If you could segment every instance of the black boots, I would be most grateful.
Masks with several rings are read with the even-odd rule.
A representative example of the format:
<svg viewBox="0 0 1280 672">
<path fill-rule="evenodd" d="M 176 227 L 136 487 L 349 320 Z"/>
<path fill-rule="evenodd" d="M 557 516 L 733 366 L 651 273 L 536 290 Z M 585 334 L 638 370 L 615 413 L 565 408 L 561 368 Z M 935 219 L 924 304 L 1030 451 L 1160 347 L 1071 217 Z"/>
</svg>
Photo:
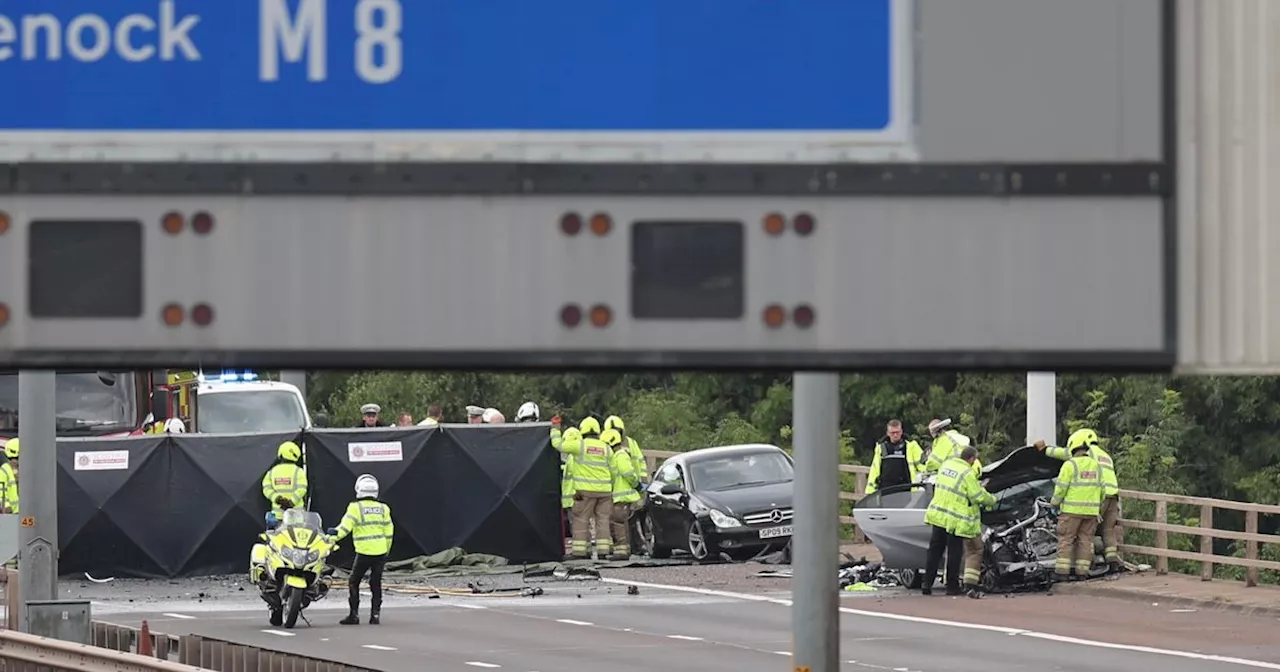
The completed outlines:
<svg viewBox="0 0 1280 672">
<path fill-rule="evenodd" d="M 369 624 L 374 625 L 380 625 L 380 615 L 379 611 L 375 609 L 372 612 L 370 617 Z"/>
<path fill-rule="evenodd" d="M 280 609 L 272 609 L 270 612 L 269 622 L 272 627 L 280 627 L 283 623 L 283 611 Z"/>
<path fill-rule="evenodd" d="M 358 615 L 356 611 L 353 611 L 348 614 L 348 616 L 341 620 L 339 624 L 346 625 L 358 625 L 360 622 Z"/>
</svg>

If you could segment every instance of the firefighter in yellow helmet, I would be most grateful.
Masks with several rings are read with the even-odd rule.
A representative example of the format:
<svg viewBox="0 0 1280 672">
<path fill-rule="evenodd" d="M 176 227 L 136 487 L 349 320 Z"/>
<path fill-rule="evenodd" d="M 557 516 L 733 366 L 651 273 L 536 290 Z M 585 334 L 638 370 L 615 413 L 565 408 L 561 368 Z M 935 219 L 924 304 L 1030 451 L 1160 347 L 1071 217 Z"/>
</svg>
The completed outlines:
<svg viewBox="0 0 1280 672">
<path fill-rule="evenodd" d="M 285 441 L 278 447 L 276 463 L 265 473 L 261 483 L 263 496 L 272 504 L 272 509 L 279 516 L 283 517 L 283 510 L 277 502 L 278 497 L 286 497 L 296 506 L 302 506 L 305 502 L 308 486 L 306 470 L 300 464 L 302 452 L 299 446 L 292 441 Z"/>
<path fill-rule="evenodd" d="M 1076 447 L 1083 445 L 1089 447 L 1089 455 L 1099 463 L 1103 480 L 1104 494 L 1101 510 L 1100 532 L 1103 542 L 1105 559 L 1113 571 L 1120 571 L 1121 563 L 1118 551 L 1118 521 L 1121 514 L 1118 482 L 1113 459 L 1100 445 L 1100 438 L 1093 429 L 1080 429 L 1070 435 L 1066 447 L 1047 446 L 1043 440 L 1037 440 L 1034 445 L 1047 456 L 1064 461 L 1070 459 L 1072 453 Z"/>
<path fill-rule="evenodd" d="M 0 509 L 5 513 L 15 514 L 19 513 L 19 462 L 20 448 L 19 439 L 15 437 L 5 442 L 4 447 L 4 455 L 7 460 L 0 468 Z"/>
<path fill-rule="evenodd" d="M 558 449 L 572 457 L 573 461 L 566 471 L 572 475 L 575 489 L 574 503 L 571 515 L 572 540 L 569 555 L 576 560 L 590 557 L 588 545 L 590 534 L 590 521 L 595 521 L 595 548 L 597 557 L 603 558 L 611 554 L 612 546 L 609 532 L 613 500 L 613 485 L 612 450 L 600 439 L 601 425 L 595 418 L 587 417 L 579 423 L 579 434 L 563 436 Z"/>
<path fill-rule="evenodd" d="M 620 435 L 622 444 L 629 454 L 631 460 L 637 471 L 640 484 L 647 485 L 650 481 L 646 459 L 637 441 L 627 434 L 623 420 L 619 416 L 613 415 L 606 418 L 602 430 L 616 430 Z"/>
<path fill-rule="evenodd" d="M 1090 455 L 1090 446 L 1080 442 L 1072 448 L 1072 456 L 1065 461 L 1058 475 L 1050 505 L 1061 508 L 1058 520 L 1058 549 L 1054 567 L 1054 575 L 1056 580 L 1068 580 L 1074 568 L 1076 579 L 1087 578 L 1092 567 L 1094 555 L 1093 539 L 1096 531 L 1105 491 L 1101 467 L 1096 459 Z"/>
<path fill-rule="evenodd" d="M 567 539 L 571 537 L 572 524 L 571 515 L 576 499 L 576 488 L 573 477 L 573 467 L 574 459 L 571 454 L 561 451 L 563 444 L 566 439 L 576 442 L 581 440 L 580 431 L 575 427 L 570 427 L 562 432 L 562 419 L 557 415 L 551 419 L 551 446 L 559 451 L 562 459 L 561 468 L 561 489 L 562 523 Z"/>
<path fill-rule="evenodd" d="M 637 468 L 630 451 L 623 447 L 623 435 L 616 429 L 605 429 L 600 436 L 601 440 L 612 449 L 612 455 L 610 459 L 613 474 L 612 509 L 610 524 L 610 533 L 613 545 L 613 560 L 629 560 L 631 555 L 630 536 L 630 523 L 632 515 L 642 498 L 639 491 L 640 481 Z"/>
</svg>

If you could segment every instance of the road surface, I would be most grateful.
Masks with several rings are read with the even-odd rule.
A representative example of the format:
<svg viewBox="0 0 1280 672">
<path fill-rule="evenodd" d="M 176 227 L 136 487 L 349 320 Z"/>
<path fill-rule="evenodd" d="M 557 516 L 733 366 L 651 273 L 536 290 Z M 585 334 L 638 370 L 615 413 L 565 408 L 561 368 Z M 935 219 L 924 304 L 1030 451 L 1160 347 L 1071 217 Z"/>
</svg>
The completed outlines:
<svg viewBox="0 0 1280 672">
<path fill-rule="evenodd" d="M 638 585 L 639 595 L 628 595 L 626 580 L 610 579 L 605 582 L 548 583 L 543 596 L 518 598 L 388 596 L 381 626 L 338 626 L 345 611 L 344 596 L 308 610 L 311 623 L 289 631 L 267 625 L 265 609 L 248 598 L 234 603 L 173 602 L 167 605 L 95 604 L 95 619 L 136 626 L 145 617 L 155 631 L 181 635 L 192 633 L 393 672 L 490 669 L 518 672 L 548 672 L 589 668 L 625 672 L 650 672 L 656 667 L 707 672 L 784 669 L 790 664 L 790 610 L 786 592 L 748 594 L 684 586 Z M 842 670 L 914 672 L 997 672 L 1071 670 L 1082 672 L 1237 672 L 1250 669 L 1280 669 L 1279 621 L 1223 613 L 1192 611 L 1079 595 L 968 598 L 924 597 L 892 589 L 873 594 L 843 594 L 841 621 Z"/>
</svg>

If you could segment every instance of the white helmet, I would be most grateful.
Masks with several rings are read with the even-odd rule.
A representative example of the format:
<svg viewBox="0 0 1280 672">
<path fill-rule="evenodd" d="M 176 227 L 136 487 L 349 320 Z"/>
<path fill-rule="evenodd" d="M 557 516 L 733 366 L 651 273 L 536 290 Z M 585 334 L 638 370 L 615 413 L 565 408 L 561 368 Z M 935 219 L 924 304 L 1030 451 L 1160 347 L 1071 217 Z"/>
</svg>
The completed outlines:
<svg viewBox="0 0 1280 672">
<path fill-rule="evenodd" d="M 531 401 L 527 401 L 519 407 L 515 417 L 515 422 L 538 422 L 540 419 L 540 410 L 537 404 Z"/>
<path fill-rule="evenodd" d="M 185 424 L 180 418 L 168 418 L 164 424 L 164 431 L 168 433 L 185 433 Z"/>
<path fill-rule="evenodd" d="M 379 493 L 379 484 L 377 480 L 374 476 L 367 474 L 363 474 L 356 479 L 355 486 L 355 493 L 358 499 L 368 497 L 377 498 Z"/>
</svg>

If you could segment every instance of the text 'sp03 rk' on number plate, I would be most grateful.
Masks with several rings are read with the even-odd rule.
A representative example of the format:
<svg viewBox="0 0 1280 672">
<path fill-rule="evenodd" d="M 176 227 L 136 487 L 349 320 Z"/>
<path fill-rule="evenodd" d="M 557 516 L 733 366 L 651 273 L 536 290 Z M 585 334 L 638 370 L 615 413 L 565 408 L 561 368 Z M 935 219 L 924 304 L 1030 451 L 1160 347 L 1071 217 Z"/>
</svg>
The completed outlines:
<svg viewBox="0 0 1280 672">
<path fill-rule="evenodd" d="M 792 526 L 780 526 L 762 529 L 760 531 L 758 536 L 762 539 L 785 537 L 792 536 Z"/>
</svg>

